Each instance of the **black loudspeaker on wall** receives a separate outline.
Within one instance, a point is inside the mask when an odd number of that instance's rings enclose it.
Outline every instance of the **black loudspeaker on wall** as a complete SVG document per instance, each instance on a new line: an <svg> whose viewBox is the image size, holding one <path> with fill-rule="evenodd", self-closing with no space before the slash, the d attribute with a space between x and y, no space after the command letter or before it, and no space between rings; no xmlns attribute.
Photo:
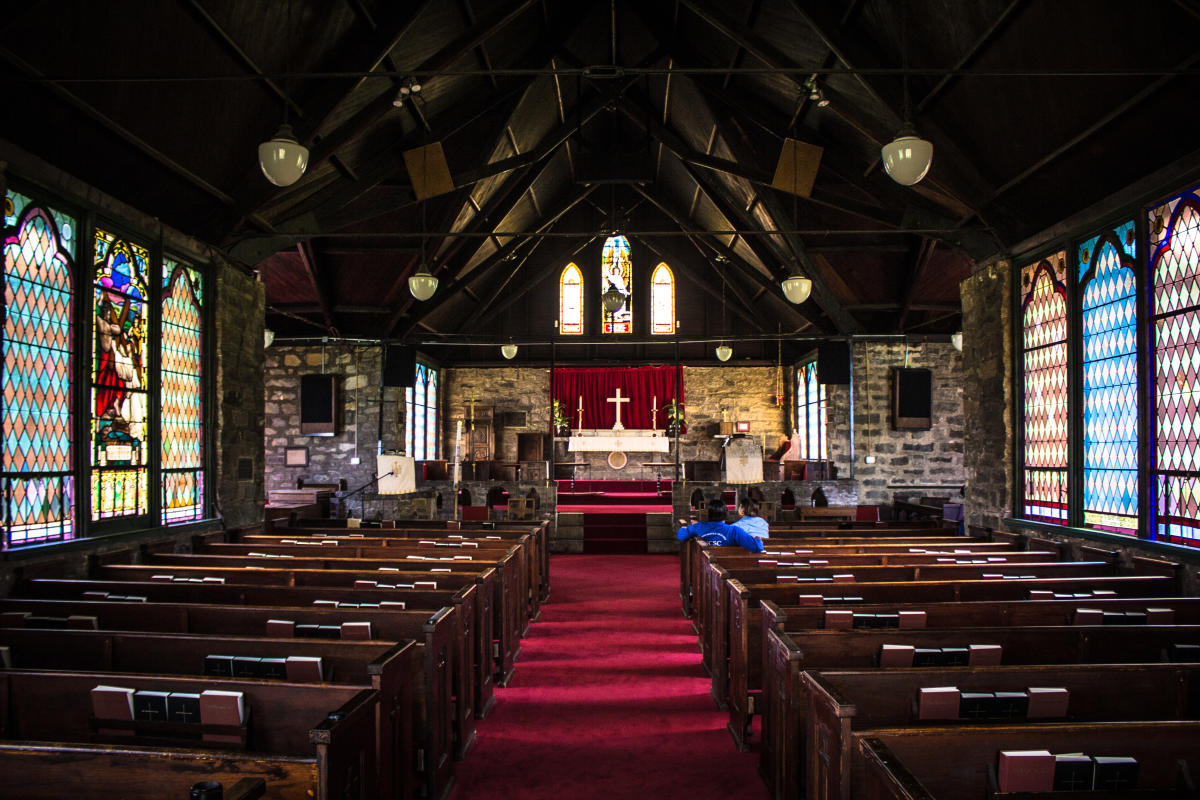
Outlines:
<svg viewBox="0 0 1200 800"><path fill-rule="evenodd" d="M413 387L415 380L416 352L414 348L408 346L393 344L388 344L384 350L383 377L383 385L391 387Z"/></svg>
<svg viewBox="0 0 1200 800"><path fill-rule="evenodd" d="M336 412L336 389L338 376L333 374L311 374L301 376L300 393L300 435L333 436L336 432L335 418Z"/></svg>
<svg viewBox="0 0 1200 800"><path fill-rule="evenodd" d="M894 368L892 378L892 425L894 429L930 429L932 425L932 372L927 369Z"/></svg>
<svg viewBox="0 0 1200 800"><path fill-rule="evenodd" d="M817 370L818 382L822 384L850 384L849 347L848 342L823 342L818 345Z"/></svg>

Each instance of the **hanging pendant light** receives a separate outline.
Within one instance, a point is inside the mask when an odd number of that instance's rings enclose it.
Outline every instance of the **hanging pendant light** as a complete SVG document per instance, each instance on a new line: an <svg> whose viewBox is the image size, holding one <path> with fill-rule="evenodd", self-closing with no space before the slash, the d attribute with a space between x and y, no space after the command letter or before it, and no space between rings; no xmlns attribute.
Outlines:
<svg viewBox="0 0 1200 800"><path fill-rule="evenodd" d="M516 356L518 351L518 346L511 342L501 345L501 353L504 358L510 360Z"/></svg>
<svg viewBox="0 0 1200 800"><path fill-rule="evenodd" d="M625 301L625 296L612 285L602 293L602 304L605 311L609 313L614 313L622 308Z"/></svg>
<svg viewBox="0 0 1200 800"><path fill-rule="evenodd" d="M718 360L722 362L727 362L731 357L733 352L731 347L723 342L715 348L715 354Z"/></svg>
<svg viewBox="0 0 1200 800"><path fill-rule="evenodd" d="M275 338L275 332L268 328L264 328L264 348L269 348L272 344Z"/></svg>
<svg viewBox="0 0 1200 800"><path fill-rule="evenodd" d="M903 103L904 123L894 139L881 147L881 161L886 172L893 180L902 185L911 186L921 181L929 171L932 162L933 146L931 142L918 136L911 122L911 111L908 82L907 39L907 14L902 12L902 27L901 32Z"/></svg>
<svg viewBox="0 0 1200 800"><path fill-rule="evenodd" d="M951 343L955 350L961 352L963 345L963 335L961 331L951 334Z"/></svg>
<svg viewBox="0 0 1200 800"><path fill-rule="evenodd" d="M291 101L287 97L287 77L284 81L284 120L272 139L260 144L258 148L259 163L264 176L274 185L282 187L290 186L299 180L306 171L310 150L299 142L288 122L288 107ZM289 1L287 11L288 61L287 72L290 73L291 6Z"/></svg>
<svg viewBox="0 0 1200 800"><path fill-rule="evenodd" d="M421 226L422 234L421 241L420 264L415 273L408 278L409 290L413 297L419 301L429 300L434 294L438 286L438 279L429 272L425 257L426 248L425 231L425 203L421 202Z"/></svg>
<svg viewBox="0 0 1200 800"><path fill-rule="evenodd" d="M798 275L793 275L783 281L781 285L786 298L793 304L798 304L802 303L808 299L811 293L812 285L812 280Z"/></svg>

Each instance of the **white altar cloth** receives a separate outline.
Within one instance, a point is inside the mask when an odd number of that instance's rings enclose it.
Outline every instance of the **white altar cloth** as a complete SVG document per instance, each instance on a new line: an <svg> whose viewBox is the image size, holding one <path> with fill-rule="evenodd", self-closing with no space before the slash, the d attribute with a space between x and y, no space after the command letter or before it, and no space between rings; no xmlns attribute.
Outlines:
<svg viewBox="0 0 1200 800"><path fill-rule="evenodd" d="M594 431L577 431L568 439L568 451L573 452L670 452L670 438L660 433L656 435L650 431L614 431L601 429Z"/></svg>

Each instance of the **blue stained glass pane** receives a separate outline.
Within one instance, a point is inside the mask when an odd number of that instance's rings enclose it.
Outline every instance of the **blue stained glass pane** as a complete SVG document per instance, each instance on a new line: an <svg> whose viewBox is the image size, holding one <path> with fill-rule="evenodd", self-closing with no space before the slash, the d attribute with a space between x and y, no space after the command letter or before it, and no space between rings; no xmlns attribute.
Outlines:
<svg viewBox="0 0 1200 800"><path fill-rule="evenodd" d="M1132 535L1137 534L1138 510L1138 455L1137 316L1135 276L1132 268L1135 245L1132 220L1106 234L1089 239L1079 246L1078 257L1082 280L1084 503L1084 526Z"/></svg>

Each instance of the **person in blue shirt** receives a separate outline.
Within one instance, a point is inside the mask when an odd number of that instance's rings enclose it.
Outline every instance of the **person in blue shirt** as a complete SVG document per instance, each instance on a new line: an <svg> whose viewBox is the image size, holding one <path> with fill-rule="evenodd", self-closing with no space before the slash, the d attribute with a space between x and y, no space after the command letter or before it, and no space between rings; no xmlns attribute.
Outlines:
<svg viewBox="0 0 1200 800"><path fill-rule="evenodd" d="M758 501L749 496L744 496L739 503L739 512L742 516L733 524L752 536L762 539L769 538L769 526L767 520L759 516L760 507Z"/></svg>
<svg viewBox="0 0 1200 800"><path fill-rule="evenodd" d="M751 535L737 525L730 525L724 522L726 514L726 505L719 496L708 501L706 509L708 522L697 522L687 525L685 520L679 520L686 525L680 528L677 534L677 540L684 541L693 536L710 545L721 546L740 546L754 553L763 552L764 546L761 539Z"/></svg>

